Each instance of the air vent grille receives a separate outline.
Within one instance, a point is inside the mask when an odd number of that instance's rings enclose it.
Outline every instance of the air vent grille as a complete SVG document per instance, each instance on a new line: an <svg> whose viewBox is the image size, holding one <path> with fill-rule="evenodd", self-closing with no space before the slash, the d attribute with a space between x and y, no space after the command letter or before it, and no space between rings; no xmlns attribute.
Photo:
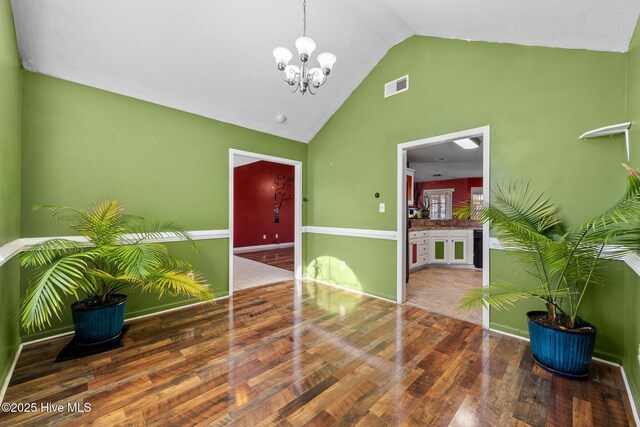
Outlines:
<svg viewBox="0 0 640 427"><path fill-rule="evenodd" d="M408 90L409 88L409 76L407 75L402 77L401 77L385 84L384 89L384 98L389 97Z"/></svg>

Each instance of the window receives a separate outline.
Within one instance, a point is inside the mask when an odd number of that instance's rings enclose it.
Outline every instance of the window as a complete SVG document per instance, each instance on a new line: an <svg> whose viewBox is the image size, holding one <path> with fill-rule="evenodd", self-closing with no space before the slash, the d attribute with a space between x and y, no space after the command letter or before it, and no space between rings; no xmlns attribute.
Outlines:
<svg viewBox="0 0 640 427"><path fill-rule="evenodd" d="M483 198L483 187L471 187L471 200L472 212L471 219L477 221L479 216L479 211L482 206L484 201Z"/></svg>
<svg viewBox="0 0 640 427"><path fill-rule="evenodd" d="M424 190L424 196L428 200L430 215L430 219L452 219L452 195L453 189L436 189L434 190Z"/></svg>

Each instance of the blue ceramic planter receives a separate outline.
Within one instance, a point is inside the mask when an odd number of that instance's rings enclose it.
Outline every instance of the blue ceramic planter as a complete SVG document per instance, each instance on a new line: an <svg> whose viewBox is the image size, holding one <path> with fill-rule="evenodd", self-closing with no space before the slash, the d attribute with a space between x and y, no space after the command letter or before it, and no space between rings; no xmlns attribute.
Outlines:
<svg viewBox="0 0 640 427"><path fill-rule="evenodd" d="M594 326L586 322L582 322L581 326L593 326L593 331L588 333L557 329L537 323L532 320L532 316L547 315L547 313L542 311L527 312L529 334L534 360L544 369L555 374L569 378L582 379L588 378L588 371L592 356L596 335L596 330Z"/></svg>
<svg viewBox="0 0 640 427"><path fill-rule="evenodd" d="M109 305L94 307L83 307L85 301L79 301L71 305L72 310L72 314L76 335L75 339L78 344L87 345L102 343L118 337L122 331L124 320L126 305L126 295L113 295L117 297L122 297L121 301Z"/></svg>

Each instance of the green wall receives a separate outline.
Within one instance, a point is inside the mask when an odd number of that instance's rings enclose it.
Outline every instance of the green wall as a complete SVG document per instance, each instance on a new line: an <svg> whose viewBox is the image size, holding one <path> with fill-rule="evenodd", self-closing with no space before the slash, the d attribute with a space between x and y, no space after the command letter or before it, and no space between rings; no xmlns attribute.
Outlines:
<svg viewBox="0 0 640 427"><path fill-rule="evenodd" d="M640 347L640 277L634 271L627 267L627 293L625 301L625 349L624 366L633 392L638 409L640 413L640 362L638 358ZM628 120L632 122L630 130L631 152L631 164L635 167L640 167L640 40L640 29L637 25L635 30L627 57L627 77L628 87L627 100Z"/></svg>
<svg viewBox="0 0 640 427"><path fill-rule="evenodd" d="M0 170L0 246L20 237L20 114L21 84L20 63L18 54L12 13L9 0L0 0L0 157L1 161ZM18 302L18 268L16 262L10 261L0 267L0 329L0 388L3 384L18 347L20 340L16 318Z"/></svg>
<svg viewBox="0 0 640 427"><path fill-rule="evenodd" d="M533 47L421 37L412 37L391 49L312 141L309 146L309 180L308 225L390 230L395 229L396 179L396 150L399 143L486 125L491 125L491 178L493 182L515 178L534 181L540 190L545 190L561 207L563 215L571 224L592 216L621 196L624 189L624 171L619 165L624 156L624 145L619 137L598 141L578 142L577 138L583 131L626 120L626 58L624 54ZM386 245L372 255L366 248L377 243L367 239L349 239L349 252L332 248L346 245L343 237L308 235L308 263L337 258L344 261L355 277L367 277L360 282L363 291L395 299L396 254L394 245ZM599 323L598 354L614 360L622 360L624 342L620 320L607 315L624 301L624 282L598 294L599 306L587 301L589 312ZM513 280L520 277L520 268L499 252L491 251L492 280ZM492 327L518 333L524 332L524 317L520 311L492 313ZM382 96L384 83L406 74L410 76L410 90L386 99ZM377 213L378 202L387 202L386 214ZM379 270L390 274L375 274Z"/></svg>
<svg viewBox="0 0 640 427"><path fill-rule="evenodd" d="M232 148L306 161L307 145L89 87L25 71L23 75L22 164L22 237L69 235L70 231L63 225L51 220L46 212L31 210L34 204L58 204L72 206L84 206L88 200L110 197L121 199L130 212L152 219L173 219L189 230L228 229L228 149ZM198 241L199 254L188 253L184 244L170 244L195 264L195 268L205 273L217 296L226 296L228 279L228 240ZM126 312L129 317L185 304L185 299L146 295L139 298L131 298ZM43 334L48 335L72 329L67 316ZM43 335L25 335L26 340Z"/></svg>

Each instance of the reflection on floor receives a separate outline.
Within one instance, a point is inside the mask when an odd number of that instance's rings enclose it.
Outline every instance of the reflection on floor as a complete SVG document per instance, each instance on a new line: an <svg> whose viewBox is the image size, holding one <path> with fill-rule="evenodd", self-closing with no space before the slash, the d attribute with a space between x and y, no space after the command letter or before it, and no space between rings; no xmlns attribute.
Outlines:
<svg viewBox="0 0 640 427"><path fill-rule="evenodd" d="M260 251L235 253L235 255L241 257L290 271L294 272L294 246L290 247Z"/></svg>
<svg viewBox="0 0 640 427"><path fill-rule="evenodd" d="M69 336L25 346L20 356L4 402L37 402L35 412L0 412L0 425L54 425L67 427L92 425L219 426L349 426L446 425L459 426L542 426L633 425L632 414L619 367L592 362L589 381L575 381L554 376L534 365L529 345L524 341L482 330L479 326L408 306L402 306L311 282L289 282L263 288L240 291L229 299L133 321L121 348L77 360L54 363L56 355L68 342ZM91 404L90 412L67 410L67 403L83 408L83 404ZM41 402L64 410L41 410Z"/></svg>
<svg viewBox="0 0 640 427"><path fill-rule="evenodd" d="M235 290L245 289L257 286L289 280L294 278L293 272L285 269L275 267L238 256L234 256L233 281Z"/></svg>
<svg viewBox="0 0 640 427"><path fill-rule="evenodd" d="M433 312L478 324L482 324L482 311L478 310L471 312L461 312L457 310L457 306L468 290L482 286L482 270L474 269L428 268L410 274L407 289L407 303L415 305Z"/></svg>

